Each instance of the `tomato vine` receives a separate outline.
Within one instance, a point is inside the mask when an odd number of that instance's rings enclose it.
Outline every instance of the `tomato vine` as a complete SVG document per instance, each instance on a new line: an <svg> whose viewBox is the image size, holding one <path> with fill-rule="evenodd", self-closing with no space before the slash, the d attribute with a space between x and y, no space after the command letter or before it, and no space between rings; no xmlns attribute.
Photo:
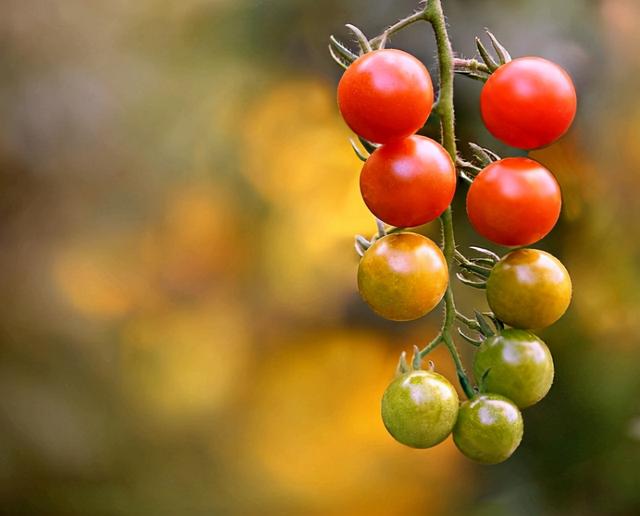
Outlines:
<svg viewBox="0 0 640 516"><path fill-rule="evenodd" d="M390 385L383 399L383 422L396 440L413 447L430 447L443 439L442 430L452 430L457 447L469 457L484 463L498 463L511 455L522 439L522 420L519 410L545 396L553 379L553 362L545 344L528 330L552 324L567 310L571 295L571 281L565 268L553 255L532 249L519 249L502 257L483 248L471 247L479 256L468 258L456 246L451 205L456 176L471 184L466 207L473 226L484 236L501 245L529 245L543 238L555 226L562 202L558 185L552 173L531 159L500 158L491 150L469 143L473 158L467 161L458 155L455 130L454 81L456 73L485 82L481 99L483 120L493 136L524 149L551 144L565 133L575 117L576 97L570 77L558 66L541 58L512 59L505 47L487 30L496 58L475 38L480 60L455 57L440 0L426 0L421 9L397 22L371 40L355 25L347 25L361 47L358 55L331 35L329 49L334 60L346 70L338 87L338 103L344 119L360 139L351 143L357 157L365 163L359 180L363 199L376 218L378 232L371 240L356 235L355 247L361 258L357 280L362 298L380 315L395 321L413 320L427 313L443 298L444 312L439 333L421 349L415 345L410 368L403 351L398 366L399 379ZM437 49L438 72L438 96L434 103L430 74L418 60L403 51L384 49L392 35L417 22L427 22L432 28ZM461 405L459 415L445 378L421 367L426 356L442 344L448 349L456 368L458 380L468 400ZM492 312L476 313L473 319L457 311L450 278L457 266L456 279L468 286L485 290ZM453 336L455 326L462 339L479 348L474 366L477 387L470 380ZM414 226L439 218L441 229L441 250L427 238L394 226ZM416 134L433 111L440 117L440 144ZM447 419L443 423L424 399L436 400ZM502 351L519 355L517 363L503 364ZM492 413L492 424L477 418L482 412ZM532 363L531 353L549 359L544 363ZM484 440L487 434L497 436L491 443ZM523 401L519 406L504 395ZM528 383L522 378L533 375Z"/></svg>

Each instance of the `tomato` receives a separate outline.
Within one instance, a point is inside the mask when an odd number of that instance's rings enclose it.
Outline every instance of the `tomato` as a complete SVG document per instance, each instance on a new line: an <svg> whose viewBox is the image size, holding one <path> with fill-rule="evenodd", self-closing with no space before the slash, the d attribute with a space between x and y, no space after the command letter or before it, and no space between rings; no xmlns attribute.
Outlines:
<svg viewBox="0 0 640 516"><path fill-rule="evenodd" d="M424 236L413 233L401 233L386 236L376 241L366 252L360 262L358 270L358 288L363 299L377 313L384 318L396 321L406 321L416 319L431 311L441 300L448 286L449 275L446 261L439 247L432 241Z"/></svg>
<svg viewBox="0 0 640 516"><path fill-rule="evenodd" d="M535 161L527 158L507 158L492 163L480 172L473 181L469 190L466 203L469 220L478 233L497 244L508 246L518 246L529 245L540 240L552 230L559 218L562 200L559 186L552 173Z"/></svg>
<svg viewBox="0 0 640 516"><path fill-rule="evenodd" d="M365 54L352 63L342 76L338 88L338 101L340 110L345 121L354 132L372 142L385 143L407 137L417 132L425 123L431 111L433 103L433 87L429 72L420 61L408 53L394 49L384 49Z"/></svg>
<svg viewBox="0 0 640 516"><path fill-rule="evenodd" d="M364 201L373 214L385 223L399 227L411 227L421 225L431 221L441 215L451 202L455 193L457 177L455 167L447 151L438 143L431 139L420 136L412 136L405 139L384 145L375 150L365 163L360 176L360 187Z"/></svg>
<svg viewBox="0 0 640 516"><path fill-rule="evenodd" d="M446 378L434 372L418 370L407 373L395 379L387 388L382 399L382 416L384 424L391 435L400 443L415 448L429 448L443 441L452 432L458 413L459 401L456 391Z"/></svg>
<svg viewBox="0 0 640 516"><path fill-rule="evenodd" d="M515 404L505 397L495 394L480 394L466 401L460 406L457 421L453 431L453 438L456 445L463 454L474 461L486 464L497 464L509 458L520 444L523 433L523 422L521 414Z"/></svg>
<svg viewBox="0 0 640 516"><path fill-rule="evenodd" d="M543 328L552 324L562 316L568 307L571 299L572 287L570 276L561 262L547 252L533 249L520 249L508 253L494 267L487 281L486 291L488 303L496 316L507 324L516 328L529 329Z"/></svg>
<svg viewBox="0 0 640 516"><path fill-rule="evenodd" d="M487 128L496 138L511 146L523 149L535 149L551 144L561 137L570 127L575 117L577 105L576 93L572 80L565 70L554 63L539 57L525 57L516 59L498 68L489 78L482 89L480 101L482 117Z"/></svg>
<svg viewBox="0 0 640 516"><path fill-rule="evenodd" d="M474 358L474 372L477 382L481 383L484 390L504 396L511 400L521 409L533 405L542 399L548 392L552 384L554 376L554 367L551 354L545 343L532 333L518 329L505 329L497 335L488 338L481 344Z"/></svg>

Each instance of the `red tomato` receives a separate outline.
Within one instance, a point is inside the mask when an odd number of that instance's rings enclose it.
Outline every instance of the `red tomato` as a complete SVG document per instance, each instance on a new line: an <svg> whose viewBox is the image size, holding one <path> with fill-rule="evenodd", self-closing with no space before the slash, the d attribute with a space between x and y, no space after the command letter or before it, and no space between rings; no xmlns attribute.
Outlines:
<svg viewBox="0 0 640 516"><path fill-rule="evenodd" d="M373 152L364 165L360 177L360 188L365 203L374 215L387 224L399 227L412 227L424 224L435 219L449 206L454 196L456 185L456 172L453 162L445 149L432 139L416 135L399 141L383 145Z"/></svg>
<svg viewBox="0 0 640 516"><path fill-rule="evenodd" d="M481 92L481 113L486 126L493 136L511 146L523 149L535 149L551 144L561 137L570 128L576 113L576 93L572 80L565 70L550 61L537 57L524 57L512 61L498 68L488 79Z"/></svg>
<svg viewBox="0 0 640 516"><path fill-rule="evenodd" d="M429 72L419 60L405 52L393 49L384 49L365 54L352 63L343 75L338 87L338 101L341 112L346 122L353 131L367 140L378 143L386 143L404 138L417 132L425 123L431 111L433 103L433 87Z"/></svg>
<svg viewBox="0 0 640 516"><path fill-rule="evenodd" d="M561 193L557 181L549 171L537 162L527 158L507 158L491 164L481 171L472 183L467 196L467 212L470 220L476 231L486 238L496 243L507 246L520 246L532 244L547 235L555 225L559 217L561 206Z"/></svg>

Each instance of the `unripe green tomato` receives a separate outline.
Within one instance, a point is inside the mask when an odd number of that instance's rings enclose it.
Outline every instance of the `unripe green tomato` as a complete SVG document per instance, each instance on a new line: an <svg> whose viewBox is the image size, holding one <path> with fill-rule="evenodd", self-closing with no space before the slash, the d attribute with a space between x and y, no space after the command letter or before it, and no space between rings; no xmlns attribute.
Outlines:
<svg viewBox="0 0 640 516"><path fill-rule="evenodd" d="M460 407L456 424L453 431L453 438L456 445L463 454L474 461L486 464L496 464L502 462L511 456L520 444L523 433L523 422L521 414L515 404L505 397L495 394L480 394L464 402Z"/></svg>
<svg viewBox="0 0 640 516"><path fill-rule="evenodd" d="M481 382L484 390L504 396L511 400L521 409L533 405L542 399L548 392L553 382L554 374L554 367L552 357L546 344L535 335L525 330L513 329L505 329L497 335L488 338L481 344L474 358L474 372L477 382Z"/></svg>
<svg viewBox="0 0 640 516"><path fill-rule="evenodd" d="M496 316L510 326L523 329L535 329L544 328L552 324L560 318L568 308L571 299L572 287L570 276L561 262L549 253L533 249L518 249L507 254L495 265L488 279L486 289L488 303Z"/></svg>
<svg viewBox="0 0 640 516"><path fill-rule="evenodd" d="M381 411L384 424L391 435L399 442L407 446L415 448L429 448L443 441L452 431L458 414L459 400L457 393L449 381L444 377L434 372L418 370L401 375L390 384L383 395Z"/></svg>
<svg viewBox="0 0 640 516"><path fill-rule="evenodd" d="M407 232L389 235L377 240L366 252L360 262L358 270L358 287L363 300L379 315L387 319L397 321L409 321L423 316L435 308L442 298L447 288L449 279L447 263L440 249L433 241L419 234Z"/></svg>

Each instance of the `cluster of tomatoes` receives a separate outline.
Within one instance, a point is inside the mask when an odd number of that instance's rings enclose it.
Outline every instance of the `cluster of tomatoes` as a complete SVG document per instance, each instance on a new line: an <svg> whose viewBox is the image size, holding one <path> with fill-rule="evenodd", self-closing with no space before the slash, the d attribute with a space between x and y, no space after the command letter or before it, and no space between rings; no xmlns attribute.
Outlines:
<svg viewBox="0 0 640 516"><path fill-rule="evenodd" d="M539 250L521 248L537 242L550 232L558 220L561 206L561 191L552 173L534 160L519 157L494 160L474 177L467 196L467 214L472 225L484 238L501 245L517 248L492 265L485 282L487 299L499 330L481 343L475 356L473 369L479 392L461 405L456 391L447 379L433 371L415 370L400 375L388 387L381 402L384 425L396 440L411 447L426 448L436 445L453 432L454 442L465 455L482 463L498 463L509 457L520 443L524 427L520 410L541 400L551 387L555 368L546 344L530 331L543 328L558 320L569 306L572 284L565 267L554 256ZM360 178L361 193L368 208L381 222L400 228L416 227L438 218L450 205L458 183L456 165L447 151L437 141L415 134L424 126L432 110L434 95L430 73L418 59L400 50L382 49L360 55L346 70L337 88L340 111L351 129L375 148L364 164ZM576 113L576 95L571 79L563 69L545 59L530 57L506 62L490 75L481 92L481 113L486 126L495 137L511 146L527 150L552 144L568 130ZM378 238L364 253L358 269L358 288L364 300L382 317L396 321L414 320L431 311L442 299L449 285L449 267L441 249L432 240L413 232L401 231Z"/></svg>

